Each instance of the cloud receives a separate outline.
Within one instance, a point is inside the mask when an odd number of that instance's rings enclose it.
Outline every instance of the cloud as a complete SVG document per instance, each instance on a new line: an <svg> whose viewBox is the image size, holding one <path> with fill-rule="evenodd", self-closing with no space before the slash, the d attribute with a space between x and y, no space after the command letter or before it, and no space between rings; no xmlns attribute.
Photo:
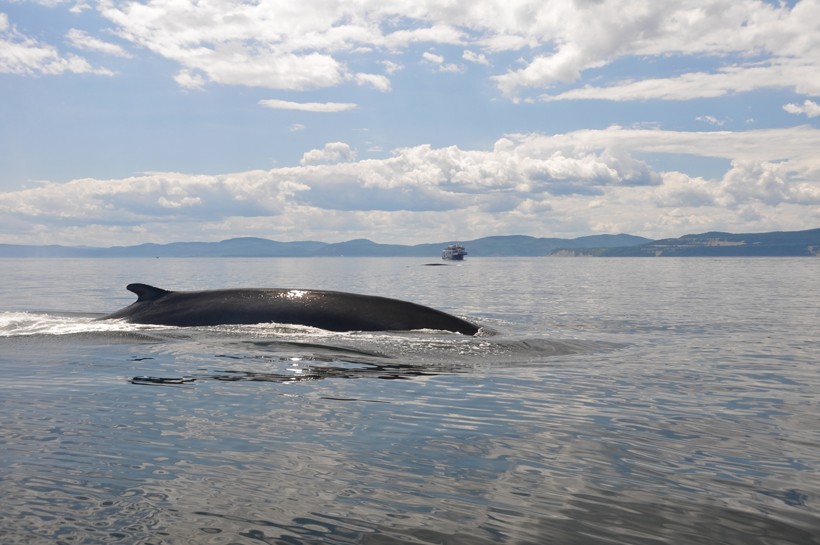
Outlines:
<svg viewBox="0 0 820 545"><path fill-rule="evenodd" d="M704 58L725 59L714 72L692 72L673 77L640 79L606 86L586 86L555 94L544 95L544 100L567 100L590 99L621 100L651 99L678 100L699 97L711 97L761 88L790 88L802 93L817 93L818 81L809 75L817 70L818 20L820 5L816 2L799 2L793 7L752 0L741 2L722 0L710 3L661 1L640 4L617 0L574 4L560 2L550 3L540 10L526 35L540 46L554 44L552 51L544 52L538 46L532 59L525 61L525 65L494 77L501 91L511 98L528 89L548 89L558 83L575 84L585 72L604 67L621 58L645 58L677 56L698 60Z"/></svg>
<svg viewBox="0 0 820 545"><path fill-rule="evenodd" d="M421 10L411 8L401 0L397 2L383 4L385 10L382 14L385 22L395 16L404 17L411 21L414 13L418 28L397 30L378 38L375 43L381 43L390 50L403 49L414 43L432 43L446 45L454 45L461 44L465 38L464 34L444 19L437 19L438 14L429 12L430 8L435 9L435 6L420 4ZM428 22L432 22L432 26L425 26Z"/></svg>
<svg viewBox="0 0 820 545"><path fill-rule="evenodd" d="M178 173L152 173L116 180L78 179L65 184L49 183L30 189L0 194L0 239L35 240L47 231L54 240L65 242L84 233L110 233L112 244L132 236L134 241L224 238L233 235L279 236L290 240L305 239L341 240L378 233L383 241L408 243L439 239L444 224L465 239L492 234L546 233L578 236L592 232L629 232L653 237L676 236L694 230L762 230L811 228L820 222L820 168L815 151L820 148L820 130L808 127L740 132L714 131L697 133L612 127L602 130L581 130L559 135L513 134L500 139L489 150L465 150L455 146L436 148L426 145L397 149L388 158L359 160L351 146L339 141L305 153L299 166L209 176ZM692 157L719 157L731 161L725 173L711 180L676 171L659 171L644 159L655 153L682 153Z"/></svg>
<svg viewBox="0 0 820 545"><path fill-rule="evenodd" d="M451 64L445 63L445 60L443 56L428 51L423 53L422 56L423 60L429 63L438 65L440 73L441 72L457 73L463 71L463 68L455 64Z"/></svg>
<svg viewBox="0 0 820 545"><path fill-rule="evenodd" d="M444 58L442 55L438 55L428 51L423 53L422 58L426 61L435 64L444 64Z"/></svg>
<svg viewBox="0 0 820 545"><path fill-rule="evenodd" d="M387 92L391 90L391 85L390 80L384 75L359 73L353 77L357 84L362 85L369 85L382 92Z"/></svg>
<svg viewBox="0 0 820 545"><path fill-rule="evenodd" d="M367 38L352 29L332 25L336 15L331 9L327 13L311 12L311 17L301 17L266 2L253 5L235 4L228 9L222 4L202 4L187 0L176 2L159 2L147 4L132 2L109 2L101 5L100 13L118 27L118 35L163 57L179 63L183 70L194 72L214 83L279 89L296 90L335 86L345 81L346 68L327 51L349 41L361 43Z"/></svg>
<svg viewBox="0 0 820 545"><path fill-rule="evenodd" d="M70 9L69 7L69 12L75 14L79 14L84 11L92 9L92 6L87 3L83 1L77 1Z"/></svg>
<svg viewBox="0 0 820 545"><path fill-rule="evenodd" d="M466 49L463 53L462 58L466 61L487 66L490 64L485 54L478 54L474 52Z"/></svg>
<svg viewBox="0 0 820 545"><path fill-rule="evenodd" d="M355 160L356 154L354 150L347 144L339 142L326 144L322 149L316 149L306 152L299 163L304 166L309 165L313 165L344 162Z"/></svg>
<svg viewBox="0 0 820 545"><path fill-rule="evenodd" d="M385 72L388 74L393 74L403 69L403 65L392 61L387 60L382 62L385 68Z"/></svg>
<svg viewBox="0 0 820 545"><path fill-rule="evenodd" d="M67 33L66 37L71 45L79 49L99 52L110 55L125 58L130 58L133 56L118 45L95 38L82 30L72 29Z"/></svg>
<svg viewBox="0 0 820 545"><path fill-rule="evenodd" d="M259 104L265 107L275 109L295 110L308 112L331 113L346 111L357 108L357 105L352 103L304 103L273 99L259 100Z"/></svg>
<svg viewBox="0 0 820 545"><path fill-rule="evenodd" d="M820 116L820 105L811 100L806 99L802 105L791 103L784 105L783 109L789 113L798 115L802 114L811 118Z"/></svg>
<svg viewBox="0 0 820 545"><path fill-rule="evenodd" d="M552 95L546 94L539 97L542 101L587 100L591 99L617 101L650 100L690 100L698 98L712 98L724 96L732 93L747 92L763 88L791 88L799 92L820 93L820 83L816 83L805 77L805 71L814 68L810 65L790 62L775 65L739 66L726 67L715 73L693 72L670 78L652 78L615 84L604 87L587 86Z"/></svg>
<svg viewBox="0 0 820 545"><path fill-rule="evenodd" d="M350 70L364 60L384 64L388 76L406 62L399 55L415 55L417 43L430 48L461 48L463 61L499 68L491 77L502 94L511 99L574 100L681 100L723 96L766 88L781 88L812 97L820 94L817 51L820 46L820 3L814 0L775 3L765 0L662 0L638 3L627 0L576 1L572 0L522 0L512 5L501 0L447 2L386 0L376 5L332 0L295 6L271 0L228 2L106 0L96 8L112 27L104 30L179 65L175 79L183 88L196 89L210 83L295 91L341 86L352 81L386 93L392 87L386 76ZM5 72L21 73L101 72L79 57L60 56L55 49L28 38L6 39L2 52ZM612 80L607 67L669 60L699 68L661 76L633 70L631 79ZM68 38L75 47L118 55L127 54L123 47L74 29ZM459 64L445 64L443 55L428 51L422 56L445 72L463 72ZM28 50L26 60L13 48Z"/></svg>
<svg viewBox="0 0 820 545"><path fill-rule="evenodd" d="M782 203L792 203L813 206L820 205L820 186L817 182L795 179L790 167L787 163L775 163L764 161L740 160L732 162L732 167L724 177L720 188L724 198L728 199L727 204L732 205L744 204L751 202L757 202L771 206L776 206Z"/></svg>
<svg viewBox="0 0 820 545"><path fill-rule="evenodd" d="M726 124L726 120L722 120L710 115L705 115L701 116L697 116L695 119L702 122L715 126L723 126Z"/></svg>
<svg viewBox="0 0 820 545"><path fill-rule="evenodd" d="M110 70L94 67L84 58L71 54L61 54L57 48L33 38L24 35L16 30L9 20L7 14L0 13L0 73L20 75L56 75L66 73L106 75L114 75Z"/></svg>
<svg viewBox="0 0 820 545"><path fill-rule="evenodd" d="M178 85L184 89L194 90L203 88L206 84L205 78L198 74L190 70L181 70L174 78Z"/></svg>

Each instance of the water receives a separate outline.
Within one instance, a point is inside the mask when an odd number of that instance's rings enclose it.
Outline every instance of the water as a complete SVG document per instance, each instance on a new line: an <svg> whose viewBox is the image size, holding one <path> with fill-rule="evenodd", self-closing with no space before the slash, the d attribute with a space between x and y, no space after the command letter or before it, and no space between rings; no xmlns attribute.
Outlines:
<svg viewBox="0 0 820 545"><path fill-rule="evenodd" d="M422 259L321 259L1 260L4 284L0 288L0 543L281 544L596 544L723 543L752 544L820 543L820 348L820 259L471 259L458 266L428 267ZM386 295L425 304L480 322L497 333L471 338L442 332L334 333L283 324L182 329L96 322L92 319L135 300L123 287L136 280L172 289L239 287L303 287Z"/></svg>

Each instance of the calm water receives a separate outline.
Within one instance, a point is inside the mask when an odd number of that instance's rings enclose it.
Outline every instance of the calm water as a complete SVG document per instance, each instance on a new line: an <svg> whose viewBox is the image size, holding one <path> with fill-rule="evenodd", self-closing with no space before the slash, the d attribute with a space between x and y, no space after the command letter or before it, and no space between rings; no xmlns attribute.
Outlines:
<svg viewBox="0 0 820 545"><path fill-rule="evenodd" d="M0 543L287 544L351 543L362 544L801 544L820 543L820 259L472 259L459 266L427 267L424 259L1 260L3 283L0 292ZM238 287L302 287L386 295L425 304L475 320L498 333L472 338L437 332L339 334L279 325L178 329L93 322L94 317L132 303L129 282L145 282L171 289Z"/></svg>

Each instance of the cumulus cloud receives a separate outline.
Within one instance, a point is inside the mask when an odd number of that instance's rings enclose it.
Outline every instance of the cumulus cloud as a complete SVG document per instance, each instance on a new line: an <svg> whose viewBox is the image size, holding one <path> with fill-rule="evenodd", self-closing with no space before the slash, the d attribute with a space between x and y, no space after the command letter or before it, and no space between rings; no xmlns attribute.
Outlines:
<svg viewBox="0 0 820 545"><path fill-rule="evenodd" d="M465 150L455 146L437 148L427 145L397 149L385 159L357 159L355 150L344 142L334 142L304 154L300 166L209 176L174 173L153 173L117 180L78 179L64 184L51 183L30 189L0 194L0 235L13 227L16 242L47 228L54 239L64 240L86 229L112 229L121 236L130 228L135 239L143 242L148 234L167 240L170 232L176 240L184 232L197 239L244 234L336 240L379 234L385 241L408 242L439 239L441 226L446 224L466 238L501 233L587 234L591 232L628 232L658 237L711 229L803 229L820 223L820 168L815 155L820 146L820 130L808 127L740 132L718 131L696 133L611 127L603 130L583 130L559 135L513 134L500 139L489 150ZM642 158L657 152L724 158L731 162L726 172L713 180L674 171L658 171Z"/></svg>
<svg viewBox="0 0 820 545"><path fill-rule="evenodd" d="M201 89L206 85L206 81L204 77L190 70L181 70L174 78L178 85L184 89L191 90Z"/></svg>
<svg viewBox="0 0 820 545"><path fill-rule="evenodd" d="M388 74L393 74L405 68L400 64L392 61L387 60L382 62L382 64L385 68L385 72Z"/></svg>
<svg viewBox="0 0 820 545"><path fill-rule="evenodd" d="M489 66L490 63L486 55L482 53L478 54L470 50L464 50L462 57L466 61L487 66Z"/></svg>
<svg viewBox="0 0 820 545"><path fill-rule="evenodd" d="M444 64L444 56L436 54L428 51L423 53L422 58L426 61L435 64Z"/></svg>
<svg viewBox="0 0 820 545"><path fill-rule="evenodd" d="M355 151L347 144L341 142L327 143L322 149L316 149L306 152L299 163L304 166L309 165L313 165L344 162L355 160L356 155Z"/></svg>
<svg viewBox="0 0 820 545"><path fill-rule="evenodd" d="M500 89L510 97L528 88L548 88L557 83L574 83L587 71L602 67L624 57L682 56L723 58L729 61L714 72L695 72L675 77L640 80L603 87L583 87L545 98L556 100L591 98L625 100L650 98L678 100L687 97L713 96L771 86L790 88L806 94L817 87L817 80L806 74L806 69L816 70L820 5L812 1L799 2L792 7L785 3L777 5L757 0L711 2L660 0L656 2L636 4L627 0L605 0L600 2L571 3L559 2L546 4L537 15L546 16L549 11L551 18L535 16L529 30L529 36L540 44L555 44L551 52L538 51L525 65L496 77Z"/></svg>
<svg viewBox="0 0 820 545"><path fill-rule="evenodd" d="M358 85L369 85L382 92L386 92L391 90L391 85L390 81L386 76L377 74L371 74L359 73L354 76L354 79Z"/></svg>
<svg viewBox="0 0 820 545"><path fill-rule="evenodd" d="M783 109L789 113L798 115L802 114L811 118L814 117L820 116L820 105L813 101L806 99L802 105L791 103L784 105Z"/></svg>
<svg viewBox="0 0 820 545"><path fill-rule="evenodd" d="M782 203L790 203L806 205L820 205L820 185L815 181L795 179L794 173L788 163L746 160L732 161L732 167L723 178L720 190L725 198L730 199L729 204L745 204L751 202L757 202L771 206L776 206Z"/></svg>
<svg viewBox="0 0 820 545"><path fill-rule="evenodd" d="M344 81L346 72L344 66L326 51L329 37L320 32L330 30L338 12L312 12L311 18L297 16L268 2L253 5L245 4L202 3L184 0L180 2L158 2L147 4L132 2L113 2L101 4L101 14L116 25L120 36L180 64L184 70L194 72L214 83L294 90L334 86ZM354 30L335 27L332 40L361 42L364 38Z"/></svg>
<svg viewBox="0 0 820 545"><path fill-rule="evenodd" d="M441 55L427 51L422 54L422 59L427 62L438 66L440 72L445 72L456 73L462 71L462 67L452 63L445 63L445 58Z"/></svg>
<svg viewBox="0 0 820 545"><path fill-rule="evenodd" d="M71 54L62 54L56 47L20 33L10 22L7 14L0 12L0 73L4 73L20 75L56 75L66 73L113 75L112 71L102 68L94 67L85 59L79 56Z"/></svg>
<svg viewBox="0 0 820 545"><path fill-rule="evenodd" d="M350 110L357 108L357 105L352 103L304 103L288 101L276 99L265 99L259 101L259 104L265 107L275 109L295 110L300 111L326 113L332 113Z"/></svg>
<svg viewBox="0 0 820 545"><path fill-rule="evenodd" d="M820 83L816 77L820 44L820 3L813 0L777 3L764 0L657 0L649 3L626 0L577 1L573 0L521 0L512 5L505 0L459 1L443 4L435 0L384 0L377 5L336 0L309 0L296 6L274 0L203 2L188 0L141 2L130 0L109 0L98 5L99 12L113 26L106 31L179 65L177 82L185 88L197 88L212 83L296 91L337 86L352 81L385 92L392 88L385 75L354 72L350 67L363 58L385 65L388 76L401 66L396 55L415 51L414 45L461 48L463 61L498 67L492 77L501 93L512 99L540 97L544 100L683 100L702 97L716 97L763 88L785 88L810 97L820 95ZM4 46L6 70L24 74L26 65L33 72L94 70L78 57L62 57L51 47L19 36ZM661 77L640 75L617 82L595 71L624 59L663 59L678 56L694 65L705 59L709 68ZM73 46L117 55L126 53L122 47L84 32L73 31L69 38ZM464 70L457 64L445 64L443 55L428 51L423 57L447 73ZM28 50L28 59L10 68L11 58L20 59L22 52L9 53L10 45Z"/></svg>

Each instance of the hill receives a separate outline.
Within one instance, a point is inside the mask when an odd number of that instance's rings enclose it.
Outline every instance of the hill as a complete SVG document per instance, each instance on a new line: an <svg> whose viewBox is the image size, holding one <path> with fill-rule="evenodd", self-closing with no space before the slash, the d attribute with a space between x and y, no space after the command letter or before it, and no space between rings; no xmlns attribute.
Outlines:
<svg viewBox="0 0 820 545"><path fill-rule="evenodd" d="M235 257L439 257L447 242L431 243L415 245L380 244L366 239L358 239L340 243L326 243L313 241L281 242L260 238L244 237L215 242L180 242L165 244L144 244L132 246L102 247L37 246L0 244L0 257ZM541 238L526 236L501 236L487 237L463 242L471 256L547 256L558 248L601 248L622 247L649 242L646 238L629 235L595 235L575 239Z"/></svg>
<svg viewBox="0 0 820 545"><path fill-rule="evenodd" d="M563 248L553 251L552 255L561 256L632 257L756 257L820 256L820 228L802 231L737 234L718 232L685 235L679 238L657 240L642 244L622 247L592 248L583 249Z"/></svg>
<svg viewBox="0 0 820 545"><path fill-rule="evenodd" d="M522 235L485 237L461 242L467 247L470 257L517 257L558 256L632 257L705 256L820 256L820 228L803 231L737 234L718 232L685 235L679 238L655 240L625 234L588 236L573 239L543 238ZM281 242L262 238L244 237L215 242L182 242L110 247L74 247L53 245L41 246L0 244L0 257L84 257L107 258L138 257L413 257L437 258L449 241L414 245L381 244L365 239L359 239L338 243L328 243L313 241Z"/></svg>

